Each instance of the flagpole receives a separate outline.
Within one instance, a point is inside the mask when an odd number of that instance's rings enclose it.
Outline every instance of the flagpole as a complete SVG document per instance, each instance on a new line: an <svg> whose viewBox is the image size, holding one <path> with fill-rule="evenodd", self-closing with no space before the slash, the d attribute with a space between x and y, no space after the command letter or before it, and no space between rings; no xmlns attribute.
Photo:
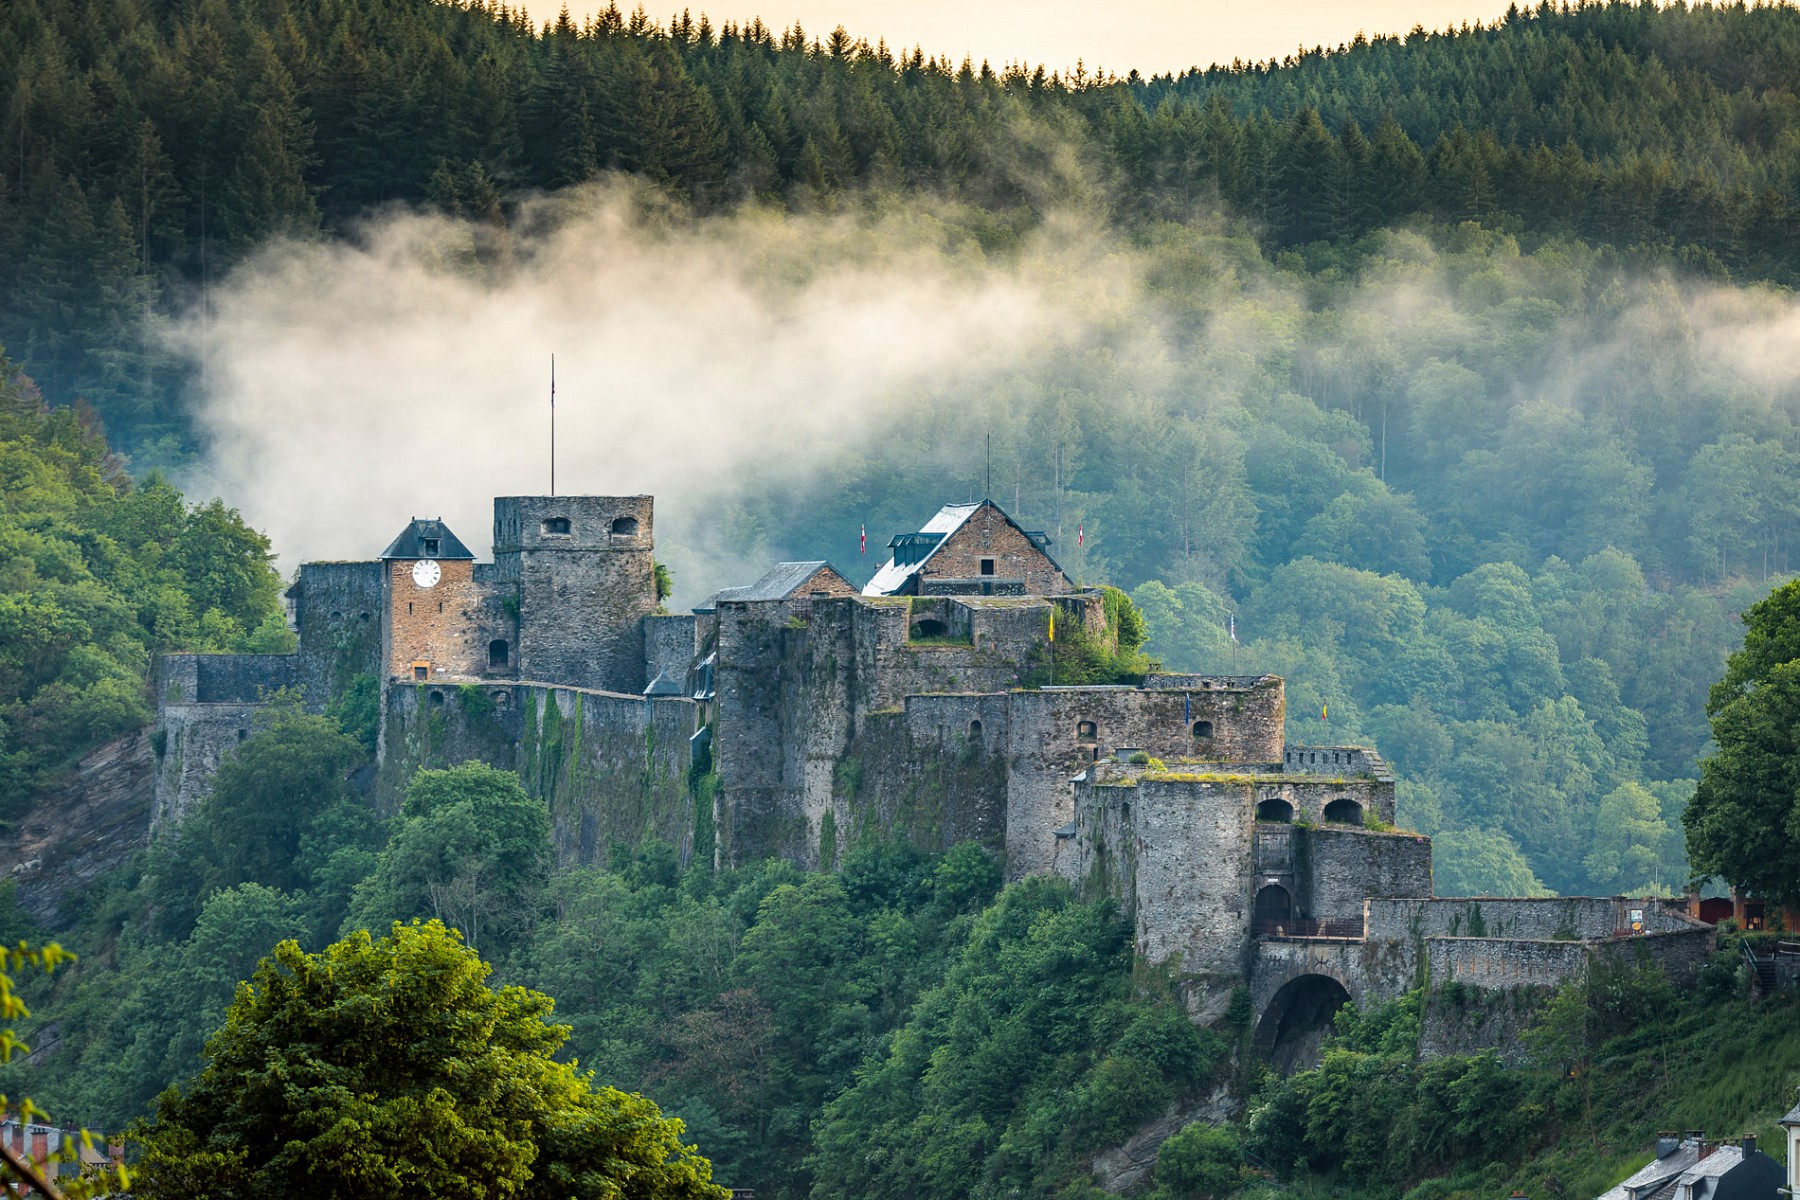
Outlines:
<svg viewBox="0 0 1800 1200"><path fill-rule="evenodd" d="M556 494L555 475L555 396L556 392L555 383L555 365L554 352L550 357L550 494L553 498Z"/></svg>

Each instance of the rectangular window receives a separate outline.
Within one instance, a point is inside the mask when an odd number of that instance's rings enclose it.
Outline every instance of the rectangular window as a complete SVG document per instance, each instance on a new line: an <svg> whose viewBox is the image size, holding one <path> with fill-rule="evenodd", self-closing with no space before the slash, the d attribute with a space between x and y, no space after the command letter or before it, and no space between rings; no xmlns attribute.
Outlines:
<svg viewBox="0 0 1800 1200"><path fill-rule="evenodd" d="M412 664L413 677L418 680L423 680L428 678L429 672L429 662L416 662Z"/></svg>
<svg viewBox="0 0 1800 1200"><path fill-rule="evenodd" d="M438 555L439 551L439 540L434 538L424 538L422 542L423 554L428 557L434 557Z"/></svg>
<svg viewBox="0 0 1800 1200"><path fill-rule="evenodd" d="M995 573L995 563L993 559L989 558L984 558L980 560L980 574L984 576L993 576Z"/></svg>

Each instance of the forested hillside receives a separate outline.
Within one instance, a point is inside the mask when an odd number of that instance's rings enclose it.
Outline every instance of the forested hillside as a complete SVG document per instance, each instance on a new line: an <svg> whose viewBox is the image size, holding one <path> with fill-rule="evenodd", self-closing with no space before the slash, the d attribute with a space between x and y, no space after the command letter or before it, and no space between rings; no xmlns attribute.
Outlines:
<svg viewBox="0 0 1800 1200"><path fill-rule="evenodd" d="M1515 10L1493 28L1384 37L1278 64L1235 65L1153 80L1050 76L1025 66L959 65L833 33L710 24L703 15L661 24L639 12L535 29L511 10L409 0L17 0L0 17L0 337L55 403L85 395L131 452L177 457L189 446L182 390L197 364L174 357L157 336L157 312L196 301L245 252L270 235L340 231L373 205L430 203L486 220L501 220L520 189L563 187L607 168L642 174L710 207L762 196L805 207L859 189L932 189L998 211L1042 212L1056 192L1036 185L1066 149L1094 170L1117 220L1184 219L1219 202L1253 222L1270 248L1355 235L1417 213L1589 240L1677 261L1702 274L1793 283L1800 219L1791 213L1800 145L1792 82L1800 56L1800 14L1786 7L1607 5Z"/></svg>

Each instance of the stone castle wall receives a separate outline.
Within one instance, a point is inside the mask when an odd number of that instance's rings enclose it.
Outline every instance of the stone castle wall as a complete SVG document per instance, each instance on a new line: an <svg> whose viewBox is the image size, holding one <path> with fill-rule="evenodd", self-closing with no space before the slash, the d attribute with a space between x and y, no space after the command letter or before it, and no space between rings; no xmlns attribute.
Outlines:
<svg viewBox="0 0 1800 1200"><path fill-rule="evenodd" d="M416 677L415 663L426 664L427 680L479 678L485 666L487 641L481 617L484 589L474 580L474 563L469 560L437 560L441 576L435 585L426 589L413 580L414 561L399 559L383 562L387 583L386 625L383 636L388 649L384 671L386 678L411 681Z"/></svg>
<svg viewBox="0 0 1800 1200"><path fill-rule="evenodd" d="M378 562L327 562L302 564L296 584L288 590L299 635L299 681L309 708L322 708L360 674L382 678L381 636L385 604L382 565Z"/></svg>
<svg viewBox="0 0 1800 1200"><path fill-rule="evenodd" d="M698 813L690 784L690 738L694 732L695 704L684 698L657 699L506 682L392 686L385 697L381 764L375 792L379 808L396 812L407 781L419 768L442 768L473 760L517 772L531 794L544 800L552 816L554 843L563 865L602 862L611 841L633 846L652 835L676 845L685 863L696 853L710 860L712 812Z"/></svg>
<svg viewBox="0 0 1800 1200"><path fill-rule="evenodd" d="M1319 920L1347 920L1362 926L1367 898L1424 897L1432 895L1432 861L1430 840L1418 835L1323 827L1293 832L1306 847L1304 855L1306 870L1297 877L1296 904L1303 916Z"/></svg>
<svg viewBox="0 0 1800 1200"><path fill-rule="evenodd" d="M641 692L645 661L643 619L655 613L653 502L650 496L602 497L519 497L495 499L494 541L495 577L518 583L518 677L528 680L625 693Z"/></svg>
<svg viewBox="0 0 1800 1200"><path fill-rule="evenodd" d="M928 589L930 579L1023 579L1027 594L1054 595L1071 590L1068 578L1050 563L1036 545L990 504L977 511L942 543L914 578ZM983 573L983 560L988 560L992 569Z"/></svg>

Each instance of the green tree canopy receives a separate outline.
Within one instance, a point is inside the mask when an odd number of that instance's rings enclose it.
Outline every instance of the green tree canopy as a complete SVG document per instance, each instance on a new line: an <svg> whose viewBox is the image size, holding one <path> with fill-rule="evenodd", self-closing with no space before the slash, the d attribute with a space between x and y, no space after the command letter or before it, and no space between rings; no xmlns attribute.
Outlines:
<svg viewBox="0 0 1800 1200"><path fill-rule="evenodd" d="M1683 816L1690 863L1698 876L1717 875L1770 901L1800 905L1800 581L1782 586L1743 613L1747 629L1744 648L1731 656L1724 676L1713 688L1707 706L1717 750L1702 761L1700 782Z"/></svg>
<svg viewBox="0 0 1800 1200"><path fill-rule="evenodd" d="M553 1058L569 1030L549 1023L551 998L520 987L489 988L489 968L451 932L437 922L401 924L377 942L365 932L310 955L285 940L240 990L208 1047L209 1064L184 1090L164 1093L154 1118L140 1129L145 1154L134 1194L151 1200L180 1196L282 1197L523 1198L594 1200L723 1200L727 1193L710 1182L710 1164L681 1141L683 1127L642 1097L595 1085L591 1076Z"/></svg>

